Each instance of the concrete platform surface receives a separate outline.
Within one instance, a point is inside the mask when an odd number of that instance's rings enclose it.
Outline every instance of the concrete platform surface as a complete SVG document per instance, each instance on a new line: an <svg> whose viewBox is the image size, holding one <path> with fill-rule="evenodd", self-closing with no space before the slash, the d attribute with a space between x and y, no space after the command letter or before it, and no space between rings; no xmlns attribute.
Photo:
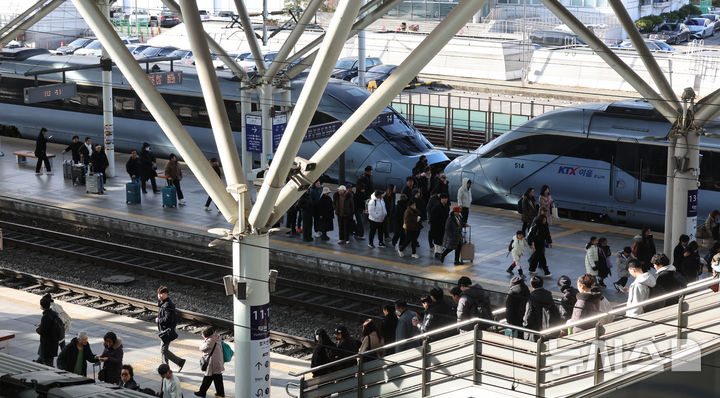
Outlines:
<svg viewBox="0 0 720 398"><path fill-rule="evenodd" d="M102 354L102 338L107 331L114 331L123 341L124 353L123 363L133 365L135 379L141 388L150 388L156 391L160 388L160 380L156 370L161 361L159 340L154 324L131 318L56 300L72 319L71 328L66 337L66 344L80 331L85 331L89 337L89 343L94 354ZM8 350L4 353L28 360L36 360L40 336L35 332L35 325L39 324L42 312L39 305L40 296L0 286L0 330L15 333L15 338L10 341ZM201 342L200 336L178 330L180 337L171 344L171 351L188 360L182 372L176 373L180 379L184 397L192 397L194 392L198 390L204 374L199 367L200 352L198 348ZM309 362L277 354L271 353L271 397L287 397L285 387L288 382L296 380L288 376L288 372L309 369ZM226 397L234 397L234 362L225 363L225 371L223 375ZM88 377L93 377L92 366L88 363ZM212 396L215 392L213 385L208 391L208 396ZM175 372L176 366L171 364L171 369Z"/></svg>
<svg viewBox="0 0 720 398"><path fill-rule="evenodd" d="M30 160L28 165L18 165L12 152L34 148L34 141L1 137L1 149L6 155L0 158L0 202L32 203L49 208L92 214L102 219L126 220L141 228L161 228L209 238L208 228L230 226L213 206L210 212L203 210L207 194L184 164L182 186L188 205L175 208L162 208L161 195L149 193L142 195L142 204L130 205L125 203L124 184L130 181L125 171L126 154L116 154L116 167L117 177L108 179L107 192L103 195L86 194L84 186L73 186L70 180L63 179L60 153L65 146L49 144L48 151L59 155L54 162L54 175L34 175L34 161ZM347 245L337 245L337 224L328 242L316 238L313 242L304 242L301 237L289 237L282 233L272 235L270 243L272 251L289 256L304 255L318 263L324 262L365 269L399 280L405 278L411 283L418 278L428 278L430 284L437 283L454 284L459 277L466 275L495 291L506 292L511 277L505 270L512 261L507 251L509 241L522 224L516 211L477 206L472 207L469 220L472 227L472 240L475 245L475 261L454 267L451 254L442 265L429 250L426 225L420 235L419 259L412 259L407 248L405 257L400 258L392 247L370 249L367 240L353 240ZM562 219L553 223L550 228L554 245L546 251L552 278L547 280L546 286L557 292L556 279L563 274L575 278L584 273L585 245L590 236L607 237L613 252L632 245L634 235L640 233L638 229ZM617 292L610 284L618 278L610 276L606 296L613 302L626 301L626 294ZM658 250L662 250L662 234L654 233ZM527 273L527 259L531 253L523 255L523 267ZM167 160L159 159L158 169L163 169ZM562 203L562 197L555 197L558 202ZM165 180L158 179L158 184L163 184ZM366 239L370 229L365 228Z"/></svg>

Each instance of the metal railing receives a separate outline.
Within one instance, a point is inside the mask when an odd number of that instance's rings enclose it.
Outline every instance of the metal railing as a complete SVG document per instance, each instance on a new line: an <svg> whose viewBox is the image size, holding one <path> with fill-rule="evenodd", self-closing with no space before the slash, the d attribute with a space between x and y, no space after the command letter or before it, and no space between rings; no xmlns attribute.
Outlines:
<svg viewBox="0 0 720 398"><path fill-rule="evenodd" d="M553 110L561 106L529 100L523 101L457 95L449 93L418 93L409 92L401 94L394 99L392 106L420 131L435 147L451 150L469 152L483 144L536 116Z"/></svg>
<svg viewBox="0 0 720 398"><path fill-rule="evenodd" d="M667 370L677 362L686 363L720 347L720 309L717 305L718 296L707 288L717 284L719 279L707 279L690 285L686 288L629 306L624 306L574 322L539 331L518 327L495 321L477 318L453 325L302 372L290 372L291 376L300 377L298 398L319 397L422 396L447 391L451 382L454 389L475 385L486 385L506 390L510 394L527 394L546 397L597 394L635 382L639 372ZM626 311L676 299L678 303L634 317L626 316ZM473 324L474 330L440 340L430 341L442 333ZM403 344L419 346L378 359L371 357ZM595 323L595 327L563 337L557 337L560 330ZM534 335L537 341L530 341L497 333L506 331ZM320 377L306 379L306 375L325 369L335 369L344 366L348 367ZM654 350L637 350L638 344L653 343ZM680 341L693 340L698 346L681 346ZM610 315L619 319L603 324Z"/></svg>

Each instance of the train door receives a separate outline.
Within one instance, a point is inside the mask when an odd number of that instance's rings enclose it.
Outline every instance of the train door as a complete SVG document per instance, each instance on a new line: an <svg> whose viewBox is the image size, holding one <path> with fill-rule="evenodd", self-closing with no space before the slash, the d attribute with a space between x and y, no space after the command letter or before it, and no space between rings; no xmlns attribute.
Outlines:
<svg viewBox="0 0 720 398"><path fill-rule="evenodd" d="M388 184L394 184L401 189L403 185L398 185L398 181L394 181L391 177L392 171L392 163L388 161L384 161L380 160L375 162L373 173L373 181L376 187L387 187Z"/></svg>
<svg viewBox="0 0 720 398"><path fill-rule="evenodd" d="M636 140L631 140L619 139L616 144L615 154L613 158L612 168L611 185L612 194L617 202L628 203L634 203L637 198L637 191L639 171L639 167L638 144Z"/></svg>

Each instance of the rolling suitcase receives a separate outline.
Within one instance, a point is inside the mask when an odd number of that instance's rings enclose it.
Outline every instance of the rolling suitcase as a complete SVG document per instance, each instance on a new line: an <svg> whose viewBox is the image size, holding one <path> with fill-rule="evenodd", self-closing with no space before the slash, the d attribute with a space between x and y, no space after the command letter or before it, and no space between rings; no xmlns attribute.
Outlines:
<svg viewBox="0 0 720 398"><path fill-rule="evenodd" d="M463 229L464 238L464 242L461 248L461 256L460 256L462 260L467 260L471 262L473 261L475 252L475 247L471 240L471 228L469 226ZM467 231L467 234L464 232Z"/></svg>
<svg viewBox="0 0 720 398"><path fill-rule="evenodd" d="M71 176L73 185L85 185L86 166L79 164L71 166Z"/></svg>
<svg viewBox="0 0 720 398"><path fill-rule="evenodd" d="M63 163L63 178L66 179L72 179L72 160L64 160Z"/></svg>
<svg viewBox="0 0 720 398"><path fill-rule="evenodd" d="M177 192L175 186L171 185L167 185L162 188L162 197L163 207L177 207Z"/></svg>
<svg viewBox="0 0 720 398"><path fill-rule="evenodd" d="M104 190L102 177L102 173L97 173L95 174L88 174L86 177L86 192L94 194L103 194Z"/></svg>
<svg viewBox="0 0 720 398"><path fill-rule="evenodd" d="M140 186L135 180L125 185L126 197L126 204L137 204L141 203Z"/></svg>

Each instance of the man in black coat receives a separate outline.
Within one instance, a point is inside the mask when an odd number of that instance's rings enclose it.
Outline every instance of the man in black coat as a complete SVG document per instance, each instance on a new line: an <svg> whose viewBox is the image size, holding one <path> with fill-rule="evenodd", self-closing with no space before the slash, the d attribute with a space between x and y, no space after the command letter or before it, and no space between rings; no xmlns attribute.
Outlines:
<svg viewBox="0 0 720 398"><path fill-rule="evenodd" d="M656 270L656 285L650 289L650 298L652 298L679 290L687 287L687 281L676 269L670 262L666 255L661 252L652 256L650 261ZM664 304L654 304L650 306L652 308L645 308L645 312L666 306L678 303L678 296L664 301Z"/></svg>
<svg viewBox="0 0 720 398"><path fill-rule="evenodd" d="M402 188L401 193L405 195L408 199L412 199L414 197L413 192L415 181L414 177L410 176L406 178L406 185Z"/></svg>
<svg viewBox="0 0 720 398"><path fill-rule="evenodd" d="M132 150L129 158L126 164L126 170L133 182L139 183L141 174L141 164L136 150Z"/></svg>
<svg viewBox="0 0 720 398"><path fill-rule="evenodd" d="M169 297L169 289L164 286L160 286L157 291L158 305L159 307L157 320L158 332L168 331L161 339L161 349L162 361L167 364L169 360L179 366L178 373L182 370L186 360L179 357L169 350L169 345L177 336L175 330L177 323L176 307Z"/></svg>
<svg viewBox="0 0 720 398"><path fill-rule="evenodd" d="M58 357L57 364L59 369L74 373L83 376L87 376L87 362L97 363L99 361L94 355L88 342L88 335L84 332L79 332L77 337L73 338L70 343L66 345Z"/></svg>
<svg viewBox="0 0 720 398"><path fill-rule="evenodd" d="M93 148L90 137L86 137L83 144L79 147L78 151L82 163L87 166L90 162L90 158L93 152Z"/></svg>
<svg viewBox="0 0 720 398"><path fill-rule="evenodd" d="M360 343L358 340L351 337L346 326L339 325L334 331L334 336L337 341L332 360L335 361L357 354L360 347ZM354 361L350 361L348 360L338 366L336 370L350 367L355 365Z"/></svg>
<svg viewBox="0 0 720 398"><path fill-rule="evenodd" d="M356 239L364 239L364 223L366 216L366 211L365 202L369 199L374 191L374 187L372 179L372 174L373 170L371 165L367 165L364 170L364 174L357 180L356 188L354 196L355 200L355 219L356 221L354 235Z"/></svg>
<svg viewBox="0 0 720 398"><path fill-rule="evenodd" d="M302 228L303 240L306 242L311 242L314 240L312 236L313 214L313 202L311 197L309 191L305 191L301 197L298 202L298 210L300 210L302 218Z"/></svg>
<svg viewBox="0 0 720 398"><path fill-rule="evenodd" d="M425 310L422 321L413 320L413 324L418 327L420 333L426 333L449 325L456 322L454 315L449 304L444 299L442 290L438 288L433 288L430 295L423 296L420 301ZM448 337L454 334L456 330L452 330L438 334L428 340L433 341Z"/></svg>
<svg viewBox="0 0 720 398"><path fill-rule="evenodd" d="M430 226L429 231L429 241L431 248L434 247L442 246L445 229L445 224L450 213L449 200L448 196L440 193L438 202L430 208L429 204L429 222ZM438 250L435 250L435 258L439 258L441 254Z"/></svg>
<svg viewBox="0 0 720 398"><path fill-rule="evenodd" d="M533 291L531 292L526 305L526 310L523 319L523 326L526 328L539 331L559 324L561 321L560 313L553 299L551 292L543 288L543 279L538 276L533 276L530 281Z"/></svg>
<svg viewBox="0 0 720 398"><path fill-rule="evenodd" d="M84 145L79 141L79 137L76 135L72 137L72 142L64 149L62 153L71 152L72 160L73 164L79 164L81 159L80 154L80 148Z"/></svg>
<svg viewBox="0 0 720 398"><path fill-rule="evenodd" d="M680 269L684 259L685 248L688 246L690 240L688 235L682 234L679 239L678 243L675 247L673 251L673 255L672 264L677 268L675 269Z"/></svg>
<svg viewBox="0 0 720 398"><path fill-rule="evenodd" d="M440 176L435 179L437 182L436 184L432 185L431 192L431 194L435 194L437 193L444 194L449 196L449 184L447 180L446 176L441 174Z"/></svg>
<svg viewBox="0 0 720 398"><path fill-rule="evenodd" d="M102 149L102 145L96 145L90 159L91 167L91 171L94 173L101 173L103 178L103 184L107 183L106 182L106 169L109 165L108 159L105 153Z"/></svg>
<svg viewBox="0 0 720 398"><path fill-rule="evenodd" d="M49 158L47 156L47 144L48 138L46 137L47 129L43 127L40 131L36 139L36 145L35 149L34 154L37 158L36 169L36 175L41 174L40 170L43 162L44 162L47 174L50 175L52 174Z"/></svg>
<svg viewBox="0 0 720 398"><path fill-rule="evenodd" d="M507 323L514 326L523 327L523 321L526 311L526 305L530 296L530 291L525 282L524 277L520 276L514 276L511 280L511 286L506 299L506 319ZM524 334L513 331L512 336L522 338Z"/></svg>
<svg viewBox="0 0 720 398"><path fill-rule="evenodd" d="M382 310L384 315L384 317L381 322L381 332L385 345L395 342L395 338L398 319L396 314L394 305L389 303L384 305Z"/></svg>
<svg viewBox="0 0 720 398"><path fill-rule="evenodd" d="M140 155L141 173L141 188L143 193L147 193L146 188L146 182L150 180L153 189L153 193L159 193L155 179L157 166L156 165L156 158L151 149L149 144L145 142L142 147Z"/></svg>
<svg viewBox="0 0 720 398"><path fill-rule="evenodd" d="M38 350L38 359L35 361L49 366L53 366L53 359L57 356L59 336L57 327L58 317L57 313L50 309L51 301L46 296L40 300L40 304L43 311L40 324L36 325L36 331L40 336L40 344Z"/></svg>

